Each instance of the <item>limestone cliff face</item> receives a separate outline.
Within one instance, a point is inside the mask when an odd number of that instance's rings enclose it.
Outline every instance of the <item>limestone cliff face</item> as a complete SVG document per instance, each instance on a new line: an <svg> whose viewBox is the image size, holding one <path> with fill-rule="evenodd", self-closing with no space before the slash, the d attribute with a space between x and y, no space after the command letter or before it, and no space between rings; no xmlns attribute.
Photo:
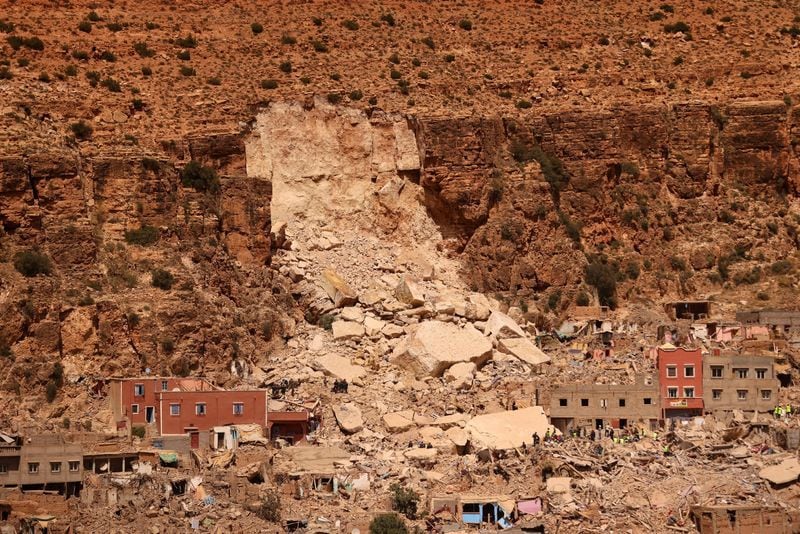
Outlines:
<svg viewBox="0 0 800 534"><path fill-rule="evenodd" d="M706 270L739 241L747 241L752 255L763 253L767 261L794 249L794 219L790 214L800 178L797 149L798 111L781 102L737 102L717 107L700 102L603 110L587 109L536 117L526 122L501 118L419 119L417 132L423 155L421 181L427 192L431 214L457 239L456 248L462 251L468 275L483 290L542 290L552 286L575 286L581 282L586 252L604 251L624 261L652 264L657 271L672 256L684 257L691 264L699 246L707 242L710 261L699 261L698 271ZM527 155L537 146L547 157L562 162L566 178L555 193L537 159ZM780 228L765 240L757 239L767 219L752 221L752 212L763 210L762 214L773 216ZM580 241L568 237L569 224L580 229ZM680 287L676 284L657 283L667 292Z"/></svg>

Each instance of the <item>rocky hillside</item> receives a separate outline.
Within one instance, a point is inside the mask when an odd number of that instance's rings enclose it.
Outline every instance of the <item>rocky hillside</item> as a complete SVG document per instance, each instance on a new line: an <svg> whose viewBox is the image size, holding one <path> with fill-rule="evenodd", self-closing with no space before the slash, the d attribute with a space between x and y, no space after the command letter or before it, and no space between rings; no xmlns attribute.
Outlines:
<svg viewBox="0 0 800 534"><path fill-rule="evenodd" d="M351 278L372 276L393 261L409 261L422 271L433 265L448 286L492 293L552 321L572 303L653 304L676 297L712 296L723 303L784 305L796 298L798 152L798 14L789 3L718 2L657 4L577 2L568 10L547 0L512 10L503 2L411 2L353 6L330 2L291 2L264 9L247 2L161 4L118 2L107 8L91 3L16 2L4 7L0 19L0 380L10 399L3 414L19 425L63 416L101 420L86 397L68 407L42 403L43 398L90 395L76 385L97 377L144 372L204 373L222 384L259 378L259 364L291 338L299 321L318 318L313 294L294 289L291 283L318 275L326 262ZM318 261L278 272L270 266L272 252L293 240L319 252Z"/></svg>

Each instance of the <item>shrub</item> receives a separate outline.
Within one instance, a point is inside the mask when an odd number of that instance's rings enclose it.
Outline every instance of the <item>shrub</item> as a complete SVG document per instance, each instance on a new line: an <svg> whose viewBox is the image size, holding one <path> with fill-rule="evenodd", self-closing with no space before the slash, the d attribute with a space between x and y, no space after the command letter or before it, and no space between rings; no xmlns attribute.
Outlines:
<svg viewBox="0 0 800 534"><path fill-rule="evenodd" d="M189 66L182 66L180 69L180 74L186 77L196 76L196 72L195 69Z"/></svg>
<svg viewBox="0 0 800 534"><path fill-rule="evenodd" d="M190 187L198 191L209 192L216 193L219 189L219 180L215 170L212 168L204 166L197 161L192 160L181 170L181 181L184 186Z"/></svg>
<svg viewBox="0 0 800 534"><path fill-rule="evenodd" d="M78 301L78 305L81 306L89 306L94 304L95 302L93 298L89 295L87 294Z"/></svg>
<svg viewBox="0 0 800 534"><path fill-rule="evenodd" d="M14 258L14 268L25 277L34 277L40 274L49 275L52 270L52 265L48 256L38 250L30 249L16 254Z"/></svg>
<svg viewBox="0 0 800 534"><path fill-rule="evenodd" d="M62 418L62 427L65 429L69 430L71 426L71 422L69 418L65 416L65 417Z"/></svg>
<svg viewBox="0 0 800 534"><path fill-rule="evenodd" d="M359 90L353 90L348 95L350 100L355 101L361 100L363 97L363 93Z"/></svg>
<svg viewBox="0 0 800 534"><path fill-rule="evenodd" d="M127 318L128 324L130 328L134 328L139 325L139 324L141 320L140 316L136 313L134 312L130 312L127 314Z"/></svg>
<svg viewBox="0 0 800 534"><path fill-rule="evenodd" d="M186 61L190 60L191 56L189 50L183 50L179 52L178 51L177 57L178 59Z"/></svg>
<svg viewBox="0 0 800 534"><path fill-rule="evenodd" d="M123 25L118 22L113 22L106 25L106 28L112 32L118 32L122 30L123 29Z"/></svg>
<svg viewBox="0 0 800 534"><path fill-rule="evenodd" d="M265 521L276 522L280 521L281 517L281 503L279 495L276 492L270 491L264 497L260 503L256 512L259 517Z"/></svg>
<svg viewBox="0 0 800 534"><path fill-rule="evenodd" d="M77 67L74 65L68 65L65 69L65 75L68 76L72 77L77 76L78 70L77 72Z"/></svg>
<svg viewBox="0 0 800 534"><path fill-rule="evenodd" d="M398 54L395 52L388 57L389 61L394 64L398 64L400 63L400 59Z"/></svg>
<svg viewBox="0 0 800 534"><path fill-rule="evenodd" d="M15 30L15 25L11 22L9 22L5 20L0 20L0 33L11 33Z"/></svg>
<svg viewBox="0 0 800 534"><path fill-rule="evenodd" d="M627 276L632 280L636 280L640 275L640 271L639 266L637 262L632 260L627 263L625 270Z"/></svg>
<svg viewBox="0 0 800 534"><path fill-rule="evenodd" d="M327 96L327 101L331 104L335 105L340 104L342 96L336 93L329 93Z"/></svg>
<svg viewBox="0 0 800 534"><path fill-rule="evenodd" d="M557 309L560 303L561 297L561 290L556 290L548 296L548 308L553 311Z"/></svg>
<svg viewBox="0 0 800 534"><path fill-rule="evenodd" d="M649 20L653 21L657 21L662 20L667 17L662 12L658 11L654 12L651 12L649 16Z"/></svg>
<svg viewBox="0 0 800 534"><path fill-rule="evenodd" d="M608 306L612 309L616 307L616 298L617 270L602 257L593 257L590 262L586 265L584 273L586 283L596 288L601 305Z"/></svg>
<svg viewBox="0 0 800 534"><path fill-rule="evenodd" d="M448 54L444 56L445 63L446 62L450 63L453 62L455 60L455 56L452 54Z"/></svg>
<svg viewBox="0 0 800 534"><path fill-rule="evenodd" d="M735 222L735 218L731 212L727 210L722 210L719 215L719 220L724 223L727 224L732 224Z"/></svg>
<svg viewBox="0 0 800 534"><path fill-rule="evenodd" d="M102 20L102 19L97 12L93 11L91 11L87 16L87 20L94 22L98 22Z"/></svg>
<svg viewBox="0 0 800 534"><path fill-rule="evenodd" d="M6 40L13 50L19 50L22 46L32 50L40 51L44 50L44 43L37 37L21 37L14 35L9 35Z"/></svg>
<svg viewBox="0 0 800 534"><path fill-rule="evenodd" d="M268 89L270 90L275 89L278 87L278 83L276 80L272 79L266 79L261 81L261 88L264 89Z"/></svg>
<svg viewBox="0 0 800 534"><path fill-rule="evenodd" d="M590 303L590 298L589 296L586 292L582 291L578 293L576 297L576 301L575 301L578 306L588 306Z"/></svg>
<svg viewBox="0 0 800 534"><path fill-rule="evenodd" d="M760 291L757 293L757 297L759 300L766 301L770 299L770 295L767 293L763 291Z"/></svg>
<svg viewBox="0 0 800 534"><path fill-rule="evenodd" d="M369 105L374 106L378 105L378 101L377 97L373 97L375 96L371 97L370 97L368 101Z"/></svg>
<svg viewBox="0 0 800 534"><path fill-rule="evenodd" d="M48 403L52 403L55 399L58 393L58 386L53 382L51 381L47 383L46 390L46 398Z"/></svg>
<svg viewBox="0 0 800 534"><path fill-rule="evenodd" d="M4 343L0 343L0 357L5 358L11 358L13 355L11 348L8 344Z"/></svg>
<svg viewBox="0 0 800 534"><path fill-rule="evenodd" d="M85 20L79 23L78 28L81 32L90 33L92 30L92 25L89 21Z"/></svg>
<svg viewBox="0 0 800 534"><path fill-rule="evenodd" d="M523 99L516 102L515 106L519 109L528 109L532 107L532 103L530 101L526 100Z"/></svg>
<svg viewBox="0 0 800 534"><path fill-rule="evenodd" d="M679 21L673 24L666 24L664 27L664 31L667 33L682 33L686 34L690 32L690 28L684 21Z"/></svg>
<svg viewBox="0 0 800 534"><path fill-rule="evenodd" d="M749 271L744 271L736 274L733 281L738 285L746 284L750 285L758 282L761 278L761 271L759 267L755 267Z"/></svg>
<svg viewBox="0 0 800 534"><path fill-rule="evenodd" d="M420 78L425 80L429 79L429 73L426 71L420 71L418 75L419 75Z"/></svg>
<svg viewBox="0 0 800 534"><path fill-rule="evenodd" d="M287 34L283 34L281 38L281 43L285 45L295 45L297 41L295 37L291 35Z"/></svg>
<svg viewBox="0 0 800 534"><path fill-rule="evenodd" d="M422 39L422 43L432 50L435 49L435 44L432 38L433 37L428 36Z"/></svg>
<svg viewBox="0 0 800 534"><path fill-rule="evenodd" d="M313 40L312 45L315 51L321 53L327 53L328 51L328 47L323 41L317 40Z"/></svg>
<svg viewBox="0 0 800 534"><path fill-rule="evenodd" d="M490 205L496 204L502 200L504 189L504 183L500 177L496 177L491 180L489 187L488 201Z"/></svg>
<svg viewBox="0 0 800 534"><path fill-rule="evenodd" d="M144 107L144 102L140 99L137 98L132 100L132 105L133 109L137 111L141 111Z"/></svg>
<svg viewBox="0 0 800 534"><path fill-rule="evenodd" d="M180 47L185 48L196 48L198 43L195 37L191 33L185 37L180 37L175 40L175 44Z"/></svg>
<svg viewBox="0 0 800 534"><path fill-rule="evenodd" d="M133 47L136 53L141 57L147 58L155 56L155 50L149 48L146 42L136 42Z"/></svg>
<svg viewBox="0 0 800 534"><path fill-rule="evenodd" d="M314 25L319 27L320 26L323 24L323 19L319 17L314 17L313 16L312 21Z"/></svg>
<svg viewBox="0 0 800 534"><path fill-rule="evenodd" d="M262 33L264 29L262 25L263 24L257 23L259 22L255 22L251 24L251 30L253 34L257 35Z"/></svg>
<svg viewBox="0 0 800 534"><path fill-rule="evenodd" d="M119 82L110 77L109 77L100 82L103 87L107 88L111 92L121 92L121 87Z"/></svg>
<svg viewBox="0 0 800 534"><path fill-rule="evenodd" d="M148 77L152 75L152 70L151 68L147 66L143 66L141 70L143 76Z"/></svg>
<svg viewBox="0 0 800 534"><path fill-rule="evenodd" d="M392 494L392 510L396 511L401 513L410 519L415 519L416 517L419 500L419 494L412 489L404 487L397 483L394 483L389 487Z"/></svg>
<svg viewBox="0 0 800 534"><path fill-rule="evenodd" d="M662 4L660 7L661 11L665 12L666 13L674 13L674 8L672 5L668 4Z"/></svg>
<svg viewBox="0 0 800 534"><path fill-rule="evenodd" d="M9 80L13 79L13 74L7 67L3 66L4 67L0 67L0 80Z"/></svg>
<svg viewBox="0 0 800 534"><path fill-rule="evenodd" d="M146 429L145 427L140 425L136 425L131 427L131 433L132 437L136 437L140 439L144 439L146 434Z"/></svg>
<svg viewBox="0 0 800 534"><path fill-rule="evenodd" d="M370 534L408 534L408 530L403 520L396 513L387 513L376 516L371 522L369 526L369 530Z"/></svg>
<svg viewBox="0 0 800 534"><path fill-rule="evenodd" d="M145 225L137 229L125 231L125 240L127 243L142 246L147 246L157 242L159 239L159 232L157 228Z"/></svg>
<svg viewBox="0 0 800 534"><path fill-rule="evenodd" d="M598 43L599 44L603 46L605 46L609 45L610 42L608 37L607 36L603 36L599 38Z"/></svg>
<svg viewBox="0 0 800 534"><path fill-rule="evenodd" d="M462 19L459 23L459 27L464 30L469 31L473 30L472 29L472 24L470 20L466 19Z"/></svg>
<svg viewBox="0 0 800 534"><path fill-rule="evenodd" d="M218 86L221 85L221 79L218 77L211 77L207 79L207 84L214 86Z"/></svg>
<svg viewBox="0 0 800 534"><path fill-rule="evenodd" d="M402 78L402 73L394 69L393 68L390 72L390 78L393 80L398 80Z"/></svg>
<svg viewBox="0 0 800 534"><path fill-rule="evenodd" d="M559 210L558 213L559 219L563 226L568 237L574 242L580 244L581 240L581 224L573 221L571 219L567 214Z"/></svg>
<svg viewBox="0 0 800 534"><path fill-rule="evenodd" d="M96 87L100 79L100 75L98 72L94 71L88 71L86 74L87 79L88 79L90 84L92 87Z"/></svg>
<svg viewBox="0 0 800 534"><path fill-rule="evenodd" d="M160 344L162 349L165 353L172 353L175 348L175 342L173 338L169 337L165 337L160 340Z"/></svg>
<svg viewBox="0 0 800 534"><path fill-rule="evenodd" d="M153 30L159 28L160 26L159 24L149 21L145 23L145 28L148 30Z"/></svg>
<svg viewBox="0 0 800 534"><path fill-rule="evenodd" d="M343 21L342 25L347 29L351 31L355 31L359 29L359 25L356 21L351 19L346 19L348 20Z"/></svg>
<svg viewBox="0 0 800 534"><path fill-rule="evenodd" d="M672 256L670 259L670 265L672 269L680 271L687 271L687 266L686 262L683 258L676 256Z"/></svg>
<svg viewBox="0 0 800 534"><path fill-rule="evenodd" d="M100 56L100 59L109 62L116 62L116 55L109 51L103 51Z"/></svg>
<svg viewBox="0 0 800 534"><path fill-rule="evenodd" d="M284 73L288 74L292 72L292 66L291 61L287 60L280 63L279 68Z"/></svg>
<svg viewBox="0 0 800 534"><path fill-rule="evenodd" d="M783 259L775 262L770 266L770 271L774 274L780 275L789 273L793 271L793 266L790 260Z"/></svg>
<svg viewBox="0 0 800 534"><path fill-rule="evenodd" d="M334 321L334 316L330 314L323 314L318 321L319 326L326 330L332 330L332 324Z"/></svg>
<svg viewBox="0 0 800 534"><path fill-rule="evenodd" d="M168 271L161 269L156 269L151 272L152 277L151 286L165 290L170 290L174 282L174 278L172 274Z"/></svg>
<svg viewBox="0 0 800 534"><path fill-rule="evenodd" d="M49 83L51 81L48 73L46 72L41 72L38 77L38 80L45 83Z"/></svg>
<svg viewBox="0 0 800 534"><path fill-rule="evenodd" d="M394 17L392 13L381 14L380 20L387 23L388 26L393 27L395 26L396 22Z"/></svg>

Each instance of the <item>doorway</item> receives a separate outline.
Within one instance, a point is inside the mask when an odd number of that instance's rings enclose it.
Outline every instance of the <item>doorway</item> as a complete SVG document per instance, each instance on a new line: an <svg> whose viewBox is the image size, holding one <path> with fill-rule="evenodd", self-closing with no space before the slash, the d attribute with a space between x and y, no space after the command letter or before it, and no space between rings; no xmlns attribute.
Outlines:
<svg viewBox="0 0 800 534"><path fill-rule="evenodd" d="M595 429L598 430L603 430L604 426L603 421L603 419L595 419Z"/></svg>
<svg viewBox="0 0 800 534"><path fill-rule="evenodd" d="M190 434L190 447L193 449L198 449L199 447L199 438L200 436L199 431L191 431Z"/></svg>
<svg viewBox="0 0 800 534"><path fill-rule="evenodd" d="M155 422L155 416L154 407L150 406L148 406L147 408L146 406L146 411L145 415L146 423L150 424Z"/></svg>

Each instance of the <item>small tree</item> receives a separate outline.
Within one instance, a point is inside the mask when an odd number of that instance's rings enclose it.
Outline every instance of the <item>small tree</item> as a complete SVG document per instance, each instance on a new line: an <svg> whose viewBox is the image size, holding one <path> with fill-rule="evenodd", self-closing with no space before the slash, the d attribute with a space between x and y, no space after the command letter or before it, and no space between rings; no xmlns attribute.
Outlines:
<svg viewBox="0 0 800 534"><path fill-rule="evenodd" d="M195 160L191 160L181 171L181 180L183 185L194 189L198 191L217 192L219 188L219 180L214 169L204 166Z"/></svg>
<svg viewBox="0 0 800 534"><path fill-rule="evenodd" d="M413 489L406 488L397 483L393 483L390 487L392 494L392 509L401 513L410 519L414 519L416 518L419 496Z"/></svg>
<svg viewBox="0 0 800 534"><path fill-rule="evenodd" d="M258 516L266 521L277 522L281 520L281 502L277 493L270 491L263 498L256 512Z"/></svg>
<svg viewBox="0 0 800 534"><path fill-rule="evenodd" d="M251 24L251 30L253 34L260 34L264 31L263 25L257 22L255 22Z"/></svg>
<svg viewBox="0 0 800 534"><path fill-rule="evenodd" d="M125 241L130 244L134 244L142 246L148 246L158 241L159 237L159 232L157 228L145 225L138 229L125 231Z"/></svg>
<svg viewBox="0 0 800 534"><path fill-rule="evenodd" d="M369 530L370 534L407 534L408 530L403 520L396 513L387 513L376 516L369 525Z"/></svg>
<svg viewBox="0 0 800 534"><path fill-rule="evenodd" d="M14 259L14 266L16 270L26 277L34 277L40 274L49 275L52 269L52 265L49 257L37 250L32 249L18 253Z"/></svg>
<svg viewBox="0 0 800 534"><path fill-rule="evenodd" d="M93 133L93 128L89 125L83 121L79 121L71 124L70 128L75 138L82 141L87 140L91 138Z"/></svg>

